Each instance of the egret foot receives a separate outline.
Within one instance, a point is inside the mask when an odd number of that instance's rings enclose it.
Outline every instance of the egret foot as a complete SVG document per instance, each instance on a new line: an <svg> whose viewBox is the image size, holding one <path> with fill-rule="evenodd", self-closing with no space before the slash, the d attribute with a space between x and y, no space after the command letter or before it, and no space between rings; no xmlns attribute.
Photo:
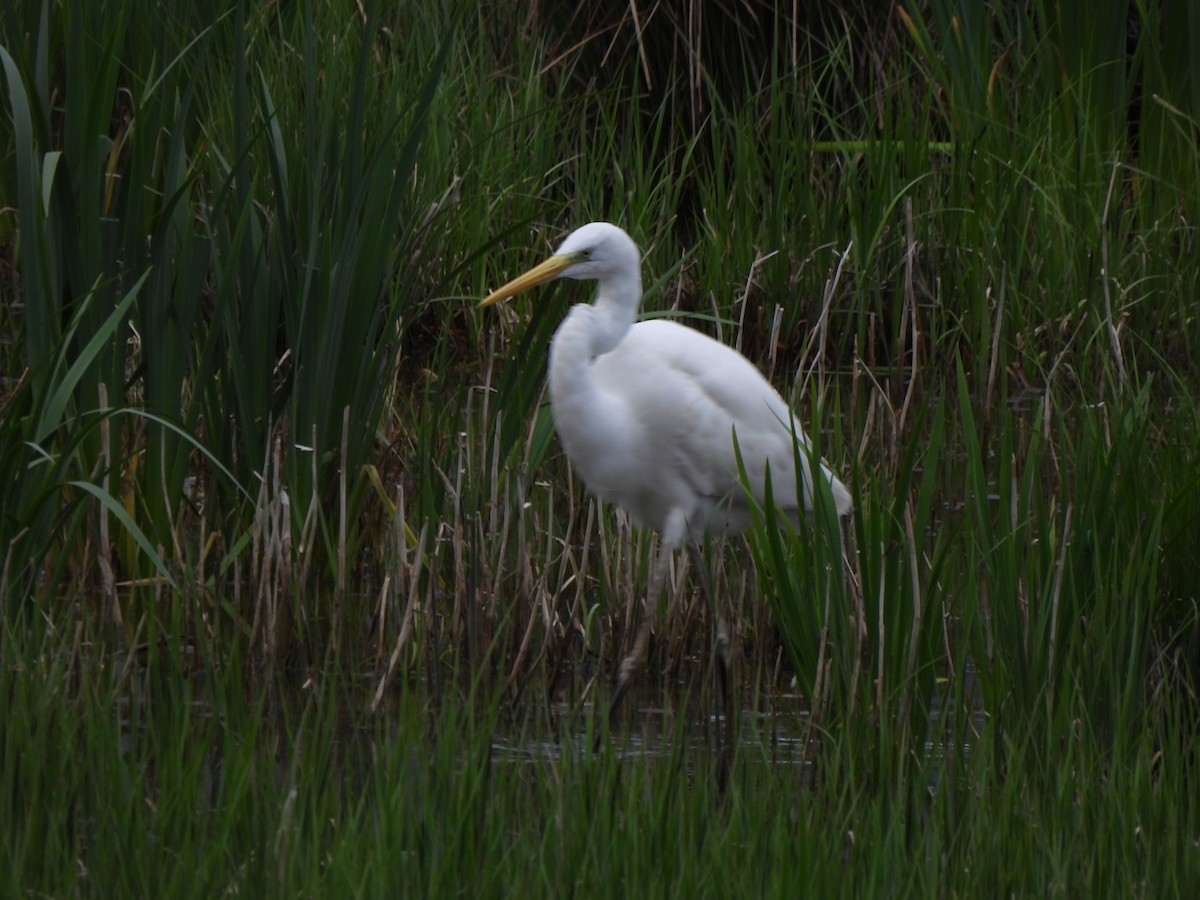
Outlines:
<svg viewBox="0 0 1200 900"><path fill-rule="evenodd" d="M608 712L607 720L610 727L622 700L646 660L652 628L652 619L648 614L640 626L632 651L622 662L613 686ZM605 730L601 728L596 732L594 752L598 750Z"/></svg>

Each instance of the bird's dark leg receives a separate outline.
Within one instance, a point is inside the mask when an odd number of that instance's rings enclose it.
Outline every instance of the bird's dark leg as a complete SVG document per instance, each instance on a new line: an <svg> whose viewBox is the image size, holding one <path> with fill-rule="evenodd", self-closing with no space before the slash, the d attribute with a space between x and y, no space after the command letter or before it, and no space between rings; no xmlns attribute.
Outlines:
<svg viewBox="0 0 1200 900"><path fill-rule="evenodd" d="M710 574L698 547L694 544L688 543L689 558L696 572L696 578L704 595L714 619L716 668L723 709L724 726L722 733L718 767L718 787L723 791L728 778L736 737L734 717L732 682L730 670L730 639L727 621L710 583Z"/></svg>
<svg viewBox="0 0 1200 900"><path fill-rule="evenodd" d="M658 600L664 586L668 569L676 544L663 537L653 569L642 620L639 626L632 650L622 661L614 683L607 717L611 722L624 696L647 658L649 642L656 616ZM603 733L602 729L596 732L595 748L598 749Z"/></svg>

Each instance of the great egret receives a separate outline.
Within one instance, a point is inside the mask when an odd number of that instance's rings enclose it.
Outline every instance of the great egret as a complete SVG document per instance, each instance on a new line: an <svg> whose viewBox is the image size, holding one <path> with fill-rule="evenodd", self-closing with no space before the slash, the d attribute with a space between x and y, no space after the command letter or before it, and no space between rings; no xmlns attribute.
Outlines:
<svg viewBox="0 0 1200 900"><path fill-rule="evenodd" d="M610 702L610 718L646 657L648 642L671 555L685 545L699 564L697 545L705 534L738 534L750 524L751 509L740 481L737 454L740 450L751 494L761 504L768 465L775 506L796 524L814 506L808 440L788 405L751 362L733 349L689 327L663 319L633 323L641 301L640 254L633 240L618 226L596 221L571 232L552 257L488 295L480 305L485 307L556 277L598 281L595 303L573 305L550 343L549 388L553 421L568 458L592 493L625 509L636 523L660 531L661 545L651 575L643 620L631 651L622 662ZM820 473L826 479L838 516L849 514L852 500L844 484L822 463ZM718 656L727 699L727 639L718 613Z"/></svg>

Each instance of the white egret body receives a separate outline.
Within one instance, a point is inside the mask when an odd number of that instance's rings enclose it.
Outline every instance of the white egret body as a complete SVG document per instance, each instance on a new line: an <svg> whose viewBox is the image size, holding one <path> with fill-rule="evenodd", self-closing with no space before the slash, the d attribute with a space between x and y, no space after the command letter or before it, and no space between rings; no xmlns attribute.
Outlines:
<svg viewBox="0 0 1200 900"><path fill-rule="evenodd" d="M646 600L646 615L631 654L623 662L612 701L614 708L642 662L670 556L680 546L696 547L705 533L736 534L748 527L752 514L739 475L737 454L740 450L751 494L761 504L768 465L775 507L798 525L813 505L813 488L808 456L809 441L786 403L753 364L735 350L687 326L664 320L634 322L641 300L640 256L636 245L624 231L609 223L593 222L569 234L551 258L490 294L481 302L485 307L557 276L599 282L595 303L573 305L551 340L549 364L549 392L554 423L567 456L590 491L626 510L637 524L659 530L662 543ZM820 466L839 517L851 510L850 492L824 464ZM796 440L805 448L796 454Z"/></svg>

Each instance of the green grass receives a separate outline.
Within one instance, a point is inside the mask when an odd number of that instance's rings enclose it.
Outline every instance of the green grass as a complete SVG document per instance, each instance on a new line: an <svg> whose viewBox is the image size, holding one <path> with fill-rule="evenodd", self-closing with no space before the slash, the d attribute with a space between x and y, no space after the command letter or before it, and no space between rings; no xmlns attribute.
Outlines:
<svg viewBox="0 0 1200 900"><path fill-rule="evenodd" d="M880 780L861 756L869 736L853 726L831 734L815 768L770 765L767 748L743 747L734 783L723 801L714 794L710 756L678 741L665 754L619 759L608 749L594 759L569 745L524 762L505 759L490 746L500 696L476 691L430 711L413 685L365 726L355 711L365 699L351 681L327 670L301 689L264 691L256 701L236 665L204 682L163 660L158 674L72 673L70 649L58 648L47 681L5 671L3 688L11 704L3 786L23 827L5 829L5 893L209 894L236 891L271 896L339 893L565 893L577 888L615 895L766 893L1067 893L1112 890L1133 894L1184 895L1199 875L1196 804L1187 803L1188 724L1166 723L1160 743L1102 756L1065 716L1052 721L1040 740L1016 739L1002 748L981 741L967 754L945 749L933 791L931 762L913 762Z"/></svg>
<svg viewBox="0 0 1200 900"><path fill-rule="evenodd" d="M0 891L2 895L775 894L1191 896L1200 882L1200 804L1195 803L1198 660L1200 262L1193 223L1200 219L1200 20L1185 4L1101 4L1085 21L1049 2L975 8L936 2L810 23L747 20L699 1L707 33L667 13L635 28L599 3L565 19L550 9L461 12L347 2L207 5L47 1L0 12L4 117L0 138L0 804ZM842 528L821 510L797 533L768 524L705 553L738 624L733 656L746 715L728 792L716 791L709 610L681 567L675 571L642 685L661 718L623 720L596 757L583 751L642 601L654 541L587 496L560 454L543 391L546 345L567 305L588 296L571 284L483 312L477 299L548 251L572 225L603 217L624 225L645 251L646 315L671 315L742 349L803 412L819 451L853 488L855 512ZM783 763L771 741L780 728L799 750Z"/></svg>

